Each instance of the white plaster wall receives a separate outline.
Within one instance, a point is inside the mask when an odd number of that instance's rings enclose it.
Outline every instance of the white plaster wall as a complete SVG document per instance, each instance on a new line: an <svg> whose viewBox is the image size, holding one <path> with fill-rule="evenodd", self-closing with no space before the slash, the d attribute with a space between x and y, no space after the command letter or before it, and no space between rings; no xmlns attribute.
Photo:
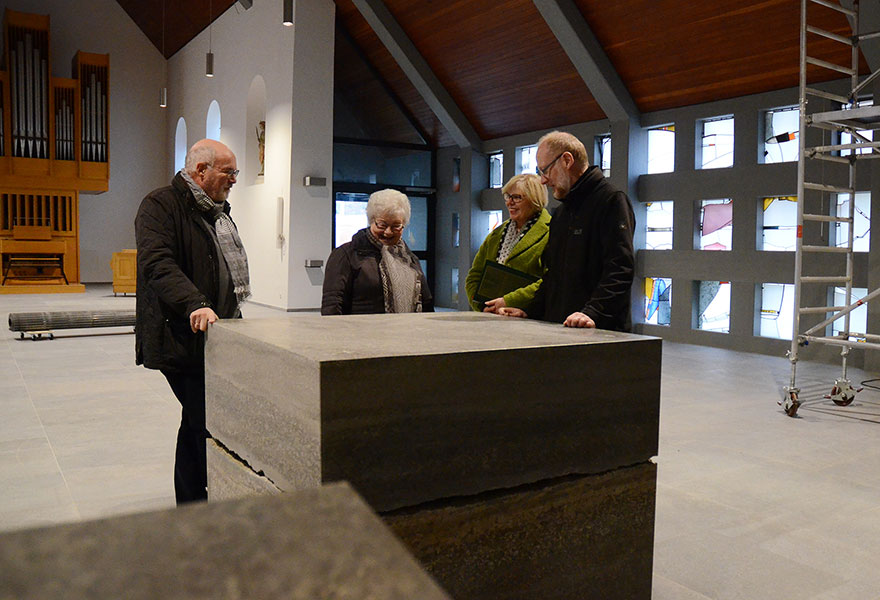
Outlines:
<svg viewBox="0 0 880 600"><path fill-rule="evenodd" d="M320 282L315 286L310 282L302 267L304 255L315 258L313 249L322 248L318 257L325 258L330 246L329 191L323 199L311 198L311 204L303 198L300 170L320 169L309 174L331 173L332 147L333 7L332 0L298 0L295 18L303 20L292 28L281 26L282 0L262 0L245 12L234 5L215 21L211 33L215 77L205 77L205 57L209 44L209 31L204 31L169 60L169 120L166 129L166 154L173 155L174 130L180 115L187 121L188 146L205 136L205 122L210 101L217 100L221 111L221 139L236 155L239 168L244 170L228 199L249 257L253 302L285 308L314 308L320 305ZM247 102L251 81L259 74L266 83L265 176L255 183L255 173L247 172L246 150L256 133L247 126ZM276 234L277 200L283 198L286 242L279 246ZM297 37L303 37L307 48L293 44ZM323 211L328 215L323 220L311 214ZM294 83L301 74L310 80ZM309 22L320 30L309 31ZM299 63L316 61L308 67ZM302 52L302 61L294 59Z"/></svg>
<svg viewBox="0 0 880 600"><path fill-rule="evenodd" d="M148 192L167 182L167 151L163 133L166 129L166 112L158 106L159 91L162 86L164 59L115 0L0 0L0 9L50 15L50 48L53 76L70 77L72 60L77 50L110 54L110 179L108 192L95 195L80 195L80 269L82 282L108 282L112 280L110 262L112 253L135 245L133 221L140 201Z"/></svg>

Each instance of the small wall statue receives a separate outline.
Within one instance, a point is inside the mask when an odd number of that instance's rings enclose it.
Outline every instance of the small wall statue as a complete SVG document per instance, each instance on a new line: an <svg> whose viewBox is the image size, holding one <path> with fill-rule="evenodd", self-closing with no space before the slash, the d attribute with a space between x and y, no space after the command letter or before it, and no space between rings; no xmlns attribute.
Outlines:
<svg viewBox="0 0 880 600"><path fill-rule="evenodd" d="M265 121L260 121L256 128L256 136L259 149L259 156L260 168L258 176L264 176L265 160Z"/></svg>

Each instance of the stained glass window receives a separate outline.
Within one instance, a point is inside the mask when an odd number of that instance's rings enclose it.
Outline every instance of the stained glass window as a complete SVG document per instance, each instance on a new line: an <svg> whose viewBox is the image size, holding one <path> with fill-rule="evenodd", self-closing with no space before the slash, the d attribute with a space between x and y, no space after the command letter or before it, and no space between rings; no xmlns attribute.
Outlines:
<svg viewBox="0 0 880 600"><path fill-rule="evenodd" d="M730 283L715 281L698 281L696 288L697 316L696 329L724 333L729 333L730 315Z"/></svg>
<svg viewBox="0 0 880 600"><path fill-rule="evenodd" d="M725 251L731 249L732 241L732 201L728 199L719 199L717 200L703 200L701 204L700 225L700 250L718 250Z"/></svg>
<svg viewBox="0 0 880 600"><path fill-rule="evenodd" d="M671 289L672 281L670 278L654 277L649 277L645 279L645 323L666 326L670 325L671 297Z"/></svg>
<svg viewBox="0 0 880 600"><path fill-rule="evenodd" d="M701 121L701 168L706 169L732 167L734 158L734 117L720 117Z"/></svg>

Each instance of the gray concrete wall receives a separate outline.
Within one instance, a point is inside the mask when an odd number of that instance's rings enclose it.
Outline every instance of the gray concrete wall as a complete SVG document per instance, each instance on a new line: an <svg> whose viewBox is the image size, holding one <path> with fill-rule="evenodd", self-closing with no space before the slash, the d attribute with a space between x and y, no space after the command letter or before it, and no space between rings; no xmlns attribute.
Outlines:
<svg viewBox="0 0 880 600"><path fill-rule="evenodd" d="M612 131L612 179L620 188L628 187L637 220L635 243L637 251L636 278L633 289L633 314L636 331L671 340L774 355L784 355L791 342L758 336L760 312L760 284L794 282L794 252L767 252L759 250L761 238L759 200L765 196L797 195L797 162L763 164L760 160L760 130L765 110L797 104L797 88L790 89L644 114L636 126L604 120L559 127L579 137L591 153L595 137ZM700 143L698 120L732 114L735 120L734 164L731 168L702 170L696 168ZM694 250L694 240L698 236L701 199L731 198L733 202L733 235L731 251L713 252ZM731 281L730 332L726 334L695 329L695 281ZM645 250L645 203L660 201L674 201L673 250ZM646 175L646 129L675 123L675 172ZM673 280L670 326L644 325L644 277L667 277ZM545 130L485 141L483 152L504 151L504 182L515 174L516 148L536 143ZM880 239L871 239L871 252L856 254L853 286L873 289L880 286ZM442 192L438 196L438 282L448 278L450 266L467 261L454 258L454 249L444 247L443 215L458 196ZM880 216L880 166L875 161L861 161L856 186L859 191L872 191L871 213ZM808 255L805 263L808 274L844 274L842 255ZM839 362L839 348L812 344L803 350L803 358ZM880 353L856 350L849 355L851 364L869 369L880 369ZM504 209L500 190L480 189L480 211ZM846 167L824 162L824 182L846 184ZM868 333L880 333L880 306L868 304ZM808 293L803 305L825 305L824 293L817 290ZM822 232L807 228L804 243L822 243ZM822 211L818 198L808 195L805 200L808 211ZM479 243L470 248L460 247L458 253L470 252L468 260L472 260ZM840 93L844 89L840 81L823 87ZM821 139L814 132L806 143L818 143ZM444 306L445 297L438 293L438 304ZM804 321L811 324L820 321L815 317ZM440 157L452 149L441 149Z"/></svg>

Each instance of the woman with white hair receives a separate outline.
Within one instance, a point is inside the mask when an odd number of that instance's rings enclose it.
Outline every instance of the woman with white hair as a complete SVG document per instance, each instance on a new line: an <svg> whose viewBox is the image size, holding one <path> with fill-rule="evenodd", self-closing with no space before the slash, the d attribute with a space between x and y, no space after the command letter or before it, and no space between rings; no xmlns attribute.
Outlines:
<svg viewBox="0 0 880 600"><path fill-rule="evenodd" d="M357 232L350 241L333 250L328 258L323 283L321 315L393 313L433 311L433 300L418 259L408 248L402 238L403 231L409 221L411 212L409 200L405 194L390 188L371 193L366 210L369 226Z"/></svg>

